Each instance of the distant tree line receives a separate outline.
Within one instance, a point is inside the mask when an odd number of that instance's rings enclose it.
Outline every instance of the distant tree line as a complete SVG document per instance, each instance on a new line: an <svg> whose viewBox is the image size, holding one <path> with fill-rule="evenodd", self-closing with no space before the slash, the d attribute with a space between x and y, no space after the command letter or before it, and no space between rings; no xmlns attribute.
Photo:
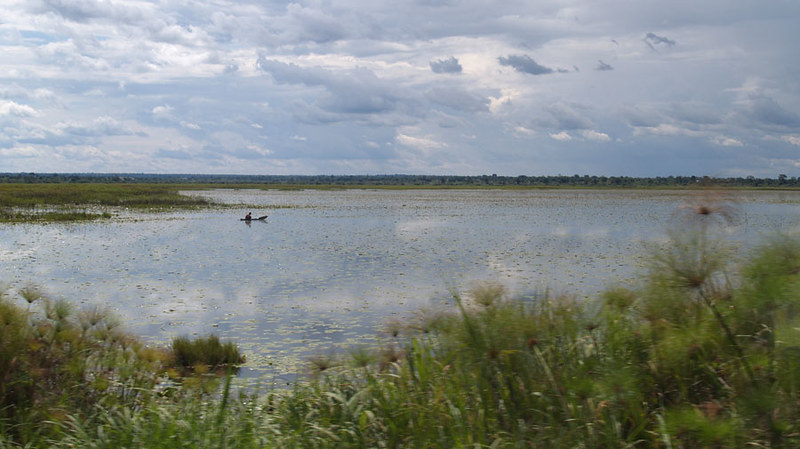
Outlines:
<svg viewBox="0 0 800 449"><path fill-rule="evenodd" d="M419 186L442 187L474 186L521 187L618 187L622 188L711 186L718 187L760 187L787 188L800 187L800 179L781 174L774 178L738 177L720 178L705 176L682 176L648 177L574 175L519 176L477 175L469 176L435 175L246 175L164 174L110 173L106 174L84 173L0 173L0 183L170 183L193 184L248 184L334 186Z"/></svg>

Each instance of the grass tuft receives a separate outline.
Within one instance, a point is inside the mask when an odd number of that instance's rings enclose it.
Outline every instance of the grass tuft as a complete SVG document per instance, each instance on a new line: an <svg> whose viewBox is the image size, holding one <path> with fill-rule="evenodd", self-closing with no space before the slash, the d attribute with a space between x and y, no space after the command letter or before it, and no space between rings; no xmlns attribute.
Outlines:
<svg viewBox="0 0 800 449"><path fill-rule="evenodd" d="M213 334L205 337L200 337L193 340L186 336L179 336L174 338L171 345L173 362L175 367L188 368L203 366L207 366L213 369L229 365L234 366L244 363L245 357L241 355L236 345L232 342L228 342L222 343L217 335Z"/></svg>

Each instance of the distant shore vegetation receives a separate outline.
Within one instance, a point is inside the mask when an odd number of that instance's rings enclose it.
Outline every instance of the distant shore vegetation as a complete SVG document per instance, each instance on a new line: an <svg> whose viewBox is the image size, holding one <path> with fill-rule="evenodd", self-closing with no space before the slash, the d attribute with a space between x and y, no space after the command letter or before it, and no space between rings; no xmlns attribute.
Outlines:
<svg viewBox="0 0 800 449"><path fill-rule="evenodd" d="M451 302L387 324L381 344L309 359L309 376L285 388L236 391L231 382L233 370L214 369L215 365L234 367L245 360L233 344L223 344L216 338L176 338L168 349L151 348L121 330L118 320L99 308L77 311L64 301L53 301L33 286L0 298L0 447L51 448L98 447L175 448L590 448L795 448L800 446L800 241L791 236L770 236L754 249L744 252L728 239L727 228L737 217L731 206L710 196L706 202L679 209L675 231L651 250L649 265L635 287L613 287L595 297L581 300L566 295L528 294L512 297L501 284L485 283L453 292Z"/></svg>
<svg viewBox="0 0 800 449"><path fill-rule="evenodd" d="M226 185L259 188L281 188L360 187L427 187L436 188L459 187L581 187L604 188L686 188L690 187L743 188L800 188L800 179L781 174L773 178L757 178L753 176L720 178L705 176L668 176L660 177L598 176L585 175L517 176L480 175L470 176L440 175L219 175L195 174L147 174L123 173L101 174L25 173L0 173L0 185L7 183L146 183L163 184L212 185L217 187Z"/></svg>
<svg viewBox="0 0 800 449"><path fill-rule="evenodd" d="M800 188L800 182L797 178L780 175L776 178L718 178L687 176L675 176L650 178L591 176L519 176L513 177L492 175L472 176L395 175L341 176L332 175L296 176L264 175L107 174L11 173L0 173L0 222L71 222L113 218L114 210L127 209L162 212L172 210L220 206L202 197L183 195L181 191L215 188L300 190L305 189L475 189L547 189L551 188L630 189L709 189L789 189Z"/></svg>
<svg viewBox="0 0 800 449"><path fill-rule="evenodd" d="M218 188L237 189L319 190L340 189L547 189L555 188L618 189L799 189L800 182L797 178L780 175L776 178L719 178L688 176L677 176L646 178L607 176L499 176L371 175L359 176L315 175L311 176L253 175L111 174L8 173L0 173L0 222L33 222L84 221L112 218L114 209L132 209L142 211L161 211L221 206L199 196L182 195L181 191Z"/></svg>

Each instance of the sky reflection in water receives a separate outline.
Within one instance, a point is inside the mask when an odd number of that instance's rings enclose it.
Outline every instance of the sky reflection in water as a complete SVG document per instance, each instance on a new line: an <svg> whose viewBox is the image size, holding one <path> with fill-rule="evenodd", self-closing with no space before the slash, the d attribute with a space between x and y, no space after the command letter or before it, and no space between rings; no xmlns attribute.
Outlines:
<svg viewBox="0 0 800 449"><path fill-rule="evenodd" d="M270 214L268 222L241 223L246 208L170 214L131 215L122 220L88 224L0 225L0 279L14 289L32 283L43 287L50 295L82 304L104 304L117 313L130 331L161 343L178 334L201 335L212 333L235 340L248 356L247 372L254 377L280 375L293 371L310 354L326 353L333 348L372 340L386 320L408 316L414 310L445 301L453 288L463 290L481 281L500 281L513 293L549 290L589 296L612 284L629 280L645 261L644 243L660 240L685 195L680 192L606 191L359 191L267 191L220 190L201 193L224 203L249 204L254 216ZM795 230L800 220L800 192L749 192L738 197L739 220L729 231L732 239L749 245L764 233Z"/></svg>

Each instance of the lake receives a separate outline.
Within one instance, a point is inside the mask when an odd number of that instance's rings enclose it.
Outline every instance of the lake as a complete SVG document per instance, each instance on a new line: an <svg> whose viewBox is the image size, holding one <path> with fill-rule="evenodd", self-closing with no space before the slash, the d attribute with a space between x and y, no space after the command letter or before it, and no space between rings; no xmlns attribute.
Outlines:
<svg viewBox="0 0 800 449"><path fill-rule="evenodd" d="M101 304L116 312L128 330L152 342L167 343L172 336L216 334L235 341L249 358L242 375L253 379L282 379L298 369L309 355L326 354L336 348L375 342L387 320L401 320L422 307L445 306L453 291L463 291L480 282L500 282L514 295L546 292L589 297L612 285L630 283L647 260L648 246L664 241L667 228L679 225L675 216L690 195L683 191L551 190L373 190L307 191L216 190L190 193L231 205L249 205L188 212L147 214L119 211L115 220L74 224L0 224L0 279L10 291L35 283L53 298L65 298L79 306ZM796 232L800 223L800 192L749 191L735 194L736 221L724 229L732 241L746 248L764 235L778 231ZM267 222L244 223L238 219L250 210L254 216L269 214Z"/></svg>

